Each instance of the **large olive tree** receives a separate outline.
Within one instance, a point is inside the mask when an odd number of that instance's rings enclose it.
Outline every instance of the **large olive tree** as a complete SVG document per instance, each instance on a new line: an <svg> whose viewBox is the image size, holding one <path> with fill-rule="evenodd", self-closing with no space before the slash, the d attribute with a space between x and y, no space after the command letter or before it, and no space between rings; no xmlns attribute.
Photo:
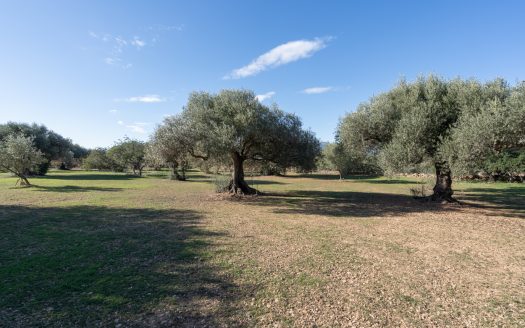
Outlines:
<svg viewBox="0 0 525 328"><path fill-rule="evenodd" d="M459 79L448 81L432 76L426 78L420 78L412 84L403 81L391 90L374 97L370 101L359 106L357 110L344 118L339 127L340 144L350 152L358 155L356 161L364 161L369 158L376 158L383 171L395 173L420 170L422 166L434 166L436 181L431 199L454 201L452 186L452 167L466 167L471 160L484 161L489 150L498 151L518 147L523 141L523 85L511 90L503 80L499 79L483 84L473 80L464 81Z"/></svg>
<svg viewBox="0 0 525 328"><path fill-rule="evenodd" d="M197 158L207 159L224 160L228 159L233 167L232 177L228 188L231 193L252 194L257 192L246 183L244 175L244 164L247 160L272 162L278 164L282 167L294 167L304 170L312 170L315 166L315 159L320 153L319 141L315 137L312 132L303 129L300 119L295 115L285 113L275 106L268 107L260 103L253 92L244 90L224 90L217 94L212 94L205 92L195 92L190 95L188 102L180 116L165 120L158 130L169 130L173 139L178 141L173 149Z"/></svg>

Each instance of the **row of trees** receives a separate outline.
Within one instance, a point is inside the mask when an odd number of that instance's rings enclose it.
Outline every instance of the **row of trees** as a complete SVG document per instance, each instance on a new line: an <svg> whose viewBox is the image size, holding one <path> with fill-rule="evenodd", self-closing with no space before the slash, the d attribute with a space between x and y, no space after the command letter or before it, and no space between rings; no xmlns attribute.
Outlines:
<svg viewBox="0 0 525 328"><path fill-rule="evenodd" d="M81 158L87 156L88 150L76 144L42 125L9 122L5 124L0 124L0 170L11 172L19 178L16 184L29 185L27 176L32 175L45 175L53 162L58 167L64 169L70 168L78 164Z"/></svg>
<svg viewBox="0 0 525 328"><path fill-rule="evenodd" d="M515 176L525 171L525 82L512 86L502 79L481 83L475 80L446 80L433 76L410 83L402 81L391 90L373 97L367 102L360 105L355 112L348 114L340 121L336 135L336 144L330 146L326 153L329 162L343 175L353 173L381 174L423 172L433 168L437 178L431 199L453 201L452 176L484 174Z"/></svg>
<svg viewBox="0 0 525 328"><path fill-rule="evenodd" d="M140 175L144 166L148 165L155 168L167 167L171 168L173 177L179 180L186 180L185 172L192 165L207 170L210 166L228 168L232 170L231 180L227 188L230 192L240 194L253 194L258 192L246 183L244 170L246 164L261 171L270 172L282 172L288 168L293 168L300 171L310 171L315 169L316 158L320 155L320 144L311 131L303 129L300 119L295 115L283 112L276 105L268 107L260 103L253 92L244 90L226 90L216 94L201 92L192 93L181 114L166 118L147 143L128 139L119 142L109 149L94 149L84 161L83 168L120 171L129 168Z"/></svg>
<svg viewBox="0 0 525 328"><path fill-rule="evenodd" d="M129 169L140 176L146 164L155 168L170 167L174 178L186 180L185 172L189 166L198 166L205 170L211 166L231 168L232 174L228 189L232 193L252 194L256 192L244 179L245 166L268 172L283 172L290 167L303 172L315 170L316 166L337 169L342 176L350 173L369 174L384 174L434 171L437 176L432 199L453 201L452 176L479 174L506 175L512 176L525 171L525 82L512 86L502 79L483 83L473 80L446 80L433 76L410 83L402 81L390 91L374 96L340 121L336 135L336 143L325 145L322 156L320 143L311 131L303 129L300 119L296 115L285 113L275 105L269 107L260 103L253 92L242 90L226 90L216 94L201 92L192 93L182 113L166 118L147 143L126 138L108 149L93 149L82 163L85 168L120 171ZM10 123L0 126L1 155L5 163L16 161L13 154L22 149L35 149L31 164L23 168L23 172L44 173L51 160L66 162L68 157L79 158L86 155L86 150L42 126Z"/></svg>

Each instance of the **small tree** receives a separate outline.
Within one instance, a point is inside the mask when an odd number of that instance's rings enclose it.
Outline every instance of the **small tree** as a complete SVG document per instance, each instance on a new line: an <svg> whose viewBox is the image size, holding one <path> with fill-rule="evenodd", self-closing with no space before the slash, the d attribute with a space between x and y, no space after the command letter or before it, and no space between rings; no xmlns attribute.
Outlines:
<svg viewBox="0 0 525 328"><path fill-rule="evenodd" d="M106 149L102 148L96 148L91 150L87 156L82 162L82 167L89 170L92 169L100 170L104 170L123 171L124 168L116 164L112 159L108 157Z"/></svg>
<svg viewBox="0 0 525 328"><path fill-rule="evenodd" d="M123 140L118 142L112 147L108 150L107 155L112 160L119 165L123 167L127 167L131 169L134 175L142 176L142 172L146 164L145 159L145 143L141 141L126 138Z"/></svg>
<svg viewBox="0 0 525 328"><path fill-rule="evenodd" d="M192 147L191 132L185 120L180 116L170 116L165 119L163 124L157 128L149 143L150 147L149 152L149 157L151 161L162 161L168 165L172 170L172 176L178 180L185 181L186 177L185 173L189 165L188 157Z"/></svg>
<svg viewBox="0 0 525 328"><path fill-rule="evenodd" d="M8 135L4 141L0 143L0 168L10 172L17 176L18 178L16 185L20 184L29 187L30 183L27 178L27 174L37 166L46 160L42 153L33 146L33 140L31 137L27 137L20 135Z"/></svg>

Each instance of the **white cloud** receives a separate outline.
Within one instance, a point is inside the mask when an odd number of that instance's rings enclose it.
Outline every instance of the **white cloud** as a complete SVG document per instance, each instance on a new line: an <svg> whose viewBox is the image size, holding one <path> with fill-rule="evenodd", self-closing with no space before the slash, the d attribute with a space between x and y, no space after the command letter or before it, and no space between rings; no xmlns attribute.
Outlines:
<svg viewBox="0 0 525 328"><path fill-rule="evenodd" d="M146 126L151 125L151 123L145 122L137 122L130 124L126 124L122 121L118 120L117 123L118 125L123 126L132 132L140 134L145 134L147 133Z"/></svg>
<svg viewBox="0 0 525 328"><path fill-rule="evenodd" d="M113 110L109 110L109 113L114 114L115 114L119 111L115 109L111 109Z"/></svg>
<svg viewBox="0 0 525 328"><path fill-rule="evenodd" d="M135 125L126 125L126 128L130 129L133 132L140 134L145 134L146 132L146 131L143 126Z"/></svg>
<svg viewBox="0 0 525 328"><path fill-rule="evenodd" d="M130 43L138 49L139 49L145 46L146 44L146 42L142 40L138 37L134 37L134 39Z"/></svg>
<svg viewBox="0 0 525 328"><path fill-rule="evenodd" d="M328 92L333 90L333 87L310 87L312 88L307 88L302 91L303 93L308 94L319 94Z"/></svg>
<svg viewBox="0 0 525 328"><path fill-rule="evenodd" d="M262 102L274 96L275 94L275 92L273 91L271 91L264 94L257 95L256 98L259 102Z"/></svg>
<svg viewBox="0 0 525 328"><path fill-rule="evenodd" d="M121 101L130 102L151 103L158 103L166 101L166 99L154 94L149 94L151 95L137 96L131 97L123 99L115 99L114 101L120 102Z"/></svg>
<svg viewBox="0 0 525 328"><path fill-rule="evenodd" d="M316 52L326 47L326 44L331 38L317 38L312 40L303 40L291 41L278 46L261 55L246 66L233 70L230 74L224 77L224 79L237 79L255 75L270 68L273 68L312 56Z"/></svg>

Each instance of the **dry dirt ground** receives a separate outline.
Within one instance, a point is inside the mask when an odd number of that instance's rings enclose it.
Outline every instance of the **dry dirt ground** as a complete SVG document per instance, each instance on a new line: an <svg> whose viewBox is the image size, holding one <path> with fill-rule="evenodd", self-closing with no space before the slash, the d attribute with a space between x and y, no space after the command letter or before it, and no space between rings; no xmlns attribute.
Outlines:
<svg viewBox="0 0 525 328"><path fill-rule="evenodd" d="M339 181L332 175L316 175L281 177L259 177L248 181L267 194L259 197L234 198L217 196L205 175L195 172L189 182L176 182L156 177L134 178L113 174L72 172L51 174L46 178L31 180L38 187L13 189L14 179L0 177L0 246L4 251L0 258L0 326L13 327L39 326L196 327L258 326L287 327L525 327L525 185L466 183L456 184L457 196L464 204L460 206L417 202L409 196L409 191L418 181L409 179L357 178Z"/></svg>

